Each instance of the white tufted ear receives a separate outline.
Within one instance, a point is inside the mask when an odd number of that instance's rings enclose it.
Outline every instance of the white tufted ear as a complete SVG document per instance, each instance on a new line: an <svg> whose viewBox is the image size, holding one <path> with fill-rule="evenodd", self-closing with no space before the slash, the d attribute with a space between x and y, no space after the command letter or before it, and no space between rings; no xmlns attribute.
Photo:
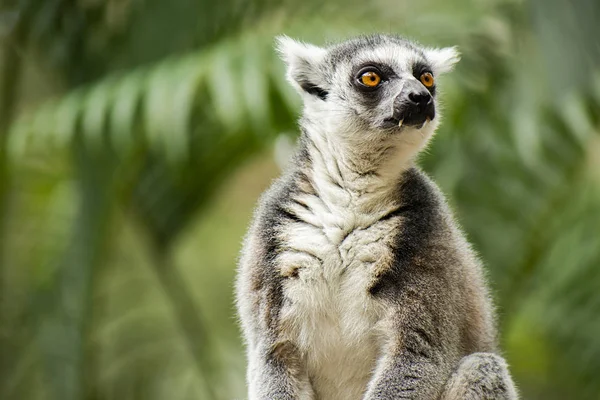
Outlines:
<svg viewBox="0 0 600 400"><path fill-rule="evenodd" d="M432 67L434 74L439 75L451 71L456 63L460 60L460 55L457 46L439 49L431 48L425 50L426 56Z"/></svg>
<svg viewBox="0 0 600 400"><path fill-rule="evenodd" d="M326 55L326 50L313 45L300 42L285 36L279 36L277 39L277 49L287 66L287 77L294 87L301 92L306 92L324 99L328 96L326 91L323 87L325 77L321 76L320 67Z"/></svg>

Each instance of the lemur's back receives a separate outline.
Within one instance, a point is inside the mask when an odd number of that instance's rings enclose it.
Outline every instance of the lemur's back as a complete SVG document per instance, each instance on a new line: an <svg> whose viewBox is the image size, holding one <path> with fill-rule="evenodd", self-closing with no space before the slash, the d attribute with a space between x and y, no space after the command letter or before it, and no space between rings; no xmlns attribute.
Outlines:
<svg viewBox="0 0 600 400"><path fill-rule="evenodd" d="M376 36L347 42L329 51L290 43L289 74L305 97L305 109L298 149L289 171L263 196L244 245L237 283L237 303L248 351L249 399L371 400L414 399L516 399L516 392L503 358L497 356L492 308L480 264L456 224L442 194L431 180L413 166L413 158L436 128L433 76L428 70L443 71L453 52L438 51L429 56L409 42L394 37Z"/></svg>

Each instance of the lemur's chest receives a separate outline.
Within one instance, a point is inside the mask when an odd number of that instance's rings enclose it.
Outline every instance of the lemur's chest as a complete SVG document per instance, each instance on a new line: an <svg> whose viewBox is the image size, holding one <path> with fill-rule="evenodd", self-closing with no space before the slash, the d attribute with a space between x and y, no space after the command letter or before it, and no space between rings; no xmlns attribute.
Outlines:
<svg viewBox="0 0 600 400"><path fill-rule="evenodd" d="M378 347L376 329L382 312L381 305L369 294L369 290L381 272L388 268L393 257L392 250L398 227L397 218L381 220L378 216L358 215L347 209L335 209L320 213L314 212L310 208L298 215L305 222L295 222L286 227L282 234L287 251L280 254L278 261L282 274L288 277L284 284L285 305L282 310L282 321L287 328L289 337L300 349L305 356L306 364L314 387L321 399L359 399L364 391L376 360Z"/></svg>

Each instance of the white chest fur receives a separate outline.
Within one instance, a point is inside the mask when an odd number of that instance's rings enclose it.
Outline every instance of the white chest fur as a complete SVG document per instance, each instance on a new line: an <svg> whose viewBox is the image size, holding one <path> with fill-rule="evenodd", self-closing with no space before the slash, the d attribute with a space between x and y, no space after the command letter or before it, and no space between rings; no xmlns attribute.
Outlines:
<svg viewBox="0 0 600 400"><path fill-rule="evenodd" d="M391 258L390 246L394 237L395 218L378 221L386 211L367 215L352 207L352 202L344 204L325 202L315 195L305 195L297 200L304 205L292 211L306 222L293 222L280 233L287 250L279 255L278 262L282 275L293 276L285 281L284 292L286 301L282 311L282 322L289 338L304 354L310 379L319 399L324 400L361 399L375 364L378 348L377 322L382 314L381 306L368 294L368 289L378 271L387 267Z"/></svg>

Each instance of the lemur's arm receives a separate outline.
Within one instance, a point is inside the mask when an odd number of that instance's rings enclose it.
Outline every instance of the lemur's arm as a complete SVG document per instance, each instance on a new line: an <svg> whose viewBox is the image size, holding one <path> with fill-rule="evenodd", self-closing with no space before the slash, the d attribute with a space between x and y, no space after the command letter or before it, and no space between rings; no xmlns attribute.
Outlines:
<svg viewBox="0 0 600 400"><path fill-rule="evenodd" d="M244 300L250 303L254 303L254 306L245 310L255 314L247 317L246 321L252 322L244 328L246 330L248 359L247 381L249 386L249 400L312 400L314 396L306 370L296 349L290 342L278 340L276 330L272 328L275 321L269 320L278 314L277 310L268 309L272 306L276 307L271 298L271 304L267 305L263 302L255 304L252 297L258 296L272 297L273 294L263 288L262 293L248 293L249 297ZM240 310L241 316L246 317L245 312ZM244 310L244 305L239 308Z"/></svg>
<svg viewBox="0 0 600 400"><path fill-rule="evenodd" d="M281 343L277 345L268 344L268 340L261 340L261 344L249 350L255 354L250 356L248 368L249 400L314 400L314 395L307 374L295 354L296 350L289 342Z"/></svg>
<svg viewBox="0 0 600 400"><path fill-rule="evenodd" d="M277 299L277 291L268 287L268 280L265 286L258 288L250 286L249 282L244 283L244 299L237 299L241 317L248 322L244 327L247 339L248 363L247 379L249 387L249 400L312 400L314 396L306 370L296 347L288 341L280 340L278 332L278 319L280 303Z"/></svg>
<svg viewBox="0 0 600 400"><path fill-rule="evenodd" d="M399 353L383 358L364 400L421 399L462 400L517 400L518 396L516 388L508 371L506 363L502 357L492 353L475 353L463 358L458 367L447 382L441 396L439 394L440 385L444 384L444 377L447 366L440 366L428 359L426 354L417 354L412 350L405 349Z"/></svg>
<svg viewBox="0 0 600 400"><path fill-rule="evenodd" d="M435 310L428 310L421 293L412 290L408 295L400 295L397 304L391 308L382 329L387 340L381 352L382 356L371 380L364 400L382 400L403 399L426 400L438 399L456 361L456 346L452 342L453 328L447 326L437 318Z"/></svg>
<svg viewBox="0 0 600 400"><path fill-rule="evenodd" d="M246 340L248 361L247 381L249 388L249 400L314 400L314 394L308 378L308 374L294 345L282 338L280 322L281 307L283 306L283 292L280 274L275 271L273 264L273 252L265 238L272 234L270 230L274 230L274 224L264 224L260 219L254 225L244 244L237 281L236 300L238 312Z"/></svg>
<svg viewBox="0 0 600 400"><path fill-rule="evenodd" d="M507 364L503 358L493 353L475 353L463 358L448 382L441 398L443 400L478 400L482 399L491 400L514 400L518 399L518 393L508 370Z"/></svg>
<svg viewBox="0 0 600 400"><path fill-rule="evenodd" d="M387 345L382 351L382 356L363 400L391 400L402 399L425 400L437 399L444 400L518 400L517 391L508 371L507 365L503 358L493 353L475 353L465 357L457 365L456 356L459 344L451 339L457 337L452 326L448 326L441 315L427 307L427 297L420 299L416 291L410 296L401 296L397 306L390 313L388 323L383 325L388 337Z"/></svg>

